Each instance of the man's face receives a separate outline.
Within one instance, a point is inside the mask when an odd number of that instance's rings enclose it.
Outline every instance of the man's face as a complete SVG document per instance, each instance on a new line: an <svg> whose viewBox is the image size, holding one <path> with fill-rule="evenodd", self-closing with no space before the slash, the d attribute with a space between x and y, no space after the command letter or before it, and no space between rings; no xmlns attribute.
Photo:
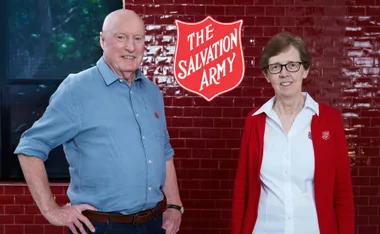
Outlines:
<svg viewBox="0 0 380 234"><path fill-rule="evenodd" d="M145 30L144 25L139 18L131 16L120 16L112 21L112 25L110 25L109 30L100 33L100 41L103 51L103 55L105 60L111 68L119 77L123 77L123 74L129 74L136 71L141 64L144 55L145 43L144 45Z"/></svg>

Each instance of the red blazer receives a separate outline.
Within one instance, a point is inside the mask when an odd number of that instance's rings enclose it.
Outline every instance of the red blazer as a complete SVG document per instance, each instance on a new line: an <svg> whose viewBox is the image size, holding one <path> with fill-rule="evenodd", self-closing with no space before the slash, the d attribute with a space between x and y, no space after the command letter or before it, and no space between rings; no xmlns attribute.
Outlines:
<svg viewBox="0 0 380 234"><path fill-rule="evenodd" d="M355 234L354 215L354 205L348 153L341 115L337 110L319 102L319 115L314 115L312 119L311 128L311 132L315 158L315 171L314 178L315 198L320 234ZM254 109L246 119L235 182L232 212L232 234L252 234L258 214L258 207L261 190L260 171L262 161L264 144L264 136L266 121L266 117L265 113L254 116L251 115L259 109Z"/></svg>

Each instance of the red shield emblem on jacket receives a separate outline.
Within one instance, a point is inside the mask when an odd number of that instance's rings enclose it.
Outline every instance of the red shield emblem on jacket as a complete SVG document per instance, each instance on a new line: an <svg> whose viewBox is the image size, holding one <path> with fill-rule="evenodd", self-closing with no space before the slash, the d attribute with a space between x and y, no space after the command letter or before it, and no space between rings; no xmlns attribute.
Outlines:
<svg viewBox="0 0 380 234"><path fill-rule="evenodd" d="M189 91L197 94L210 101L219 95L232 90L240 84L244 76L245 67L241 39L241 29L243 21L241 20L229 23L222 23L215 20L211 17L207 17L203 20L195 23L189 23L177 20L175 21L177 29L177 40L175 52L173 72L177 83L183 88Z"/></svg>

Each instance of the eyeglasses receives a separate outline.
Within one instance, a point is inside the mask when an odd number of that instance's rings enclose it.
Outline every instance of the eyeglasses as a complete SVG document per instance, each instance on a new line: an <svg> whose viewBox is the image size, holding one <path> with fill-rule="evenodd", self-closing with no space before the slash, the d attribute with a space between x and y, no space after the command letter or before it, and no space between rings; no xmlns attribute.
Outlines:
<svg viewBox="0 0 380 234"><path fill-rule="evenodd" d="M267 66L268 71L272 74L277 74L281 72L284 66L288 72L295 72L299 71L299 70L301 66L302 62L289 62L286 64L281 64L275 63L277 64L271 64Z"/></svg>

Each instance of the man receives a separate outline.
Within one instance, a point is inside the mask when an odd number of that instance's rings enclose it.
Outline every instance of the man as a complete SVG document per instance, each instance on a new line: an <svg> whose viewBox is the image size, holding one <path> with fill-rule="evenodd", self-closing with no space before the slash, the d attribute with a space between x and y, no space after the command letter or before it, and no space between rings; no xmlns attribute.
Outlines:
<svg viewBox="0 0 380 234"><path fill-rule="evenodd" d="M128 10L118 10L106 16L100 36L100 43L103 50L103 55L95 66L77 74L72 74L67 77L52 96L44 115L28 130L24 132L16 149L25 178L34 199L44 217L53 225L67 226L73 234L90 232L103 233L160 233L175 234L179 229L183 209L178 190L176 174L172 157L174 153L169 141L165 118L163 98L159 88L146 78L139 69L144 53L145 26L142 20L135 12ZM71 182L67 192L71 204L61 207L55 202L50 189L44 163L52 149L62 144L70 167ZM160 208L164 193L168 206L163 215Z"/></svg>

